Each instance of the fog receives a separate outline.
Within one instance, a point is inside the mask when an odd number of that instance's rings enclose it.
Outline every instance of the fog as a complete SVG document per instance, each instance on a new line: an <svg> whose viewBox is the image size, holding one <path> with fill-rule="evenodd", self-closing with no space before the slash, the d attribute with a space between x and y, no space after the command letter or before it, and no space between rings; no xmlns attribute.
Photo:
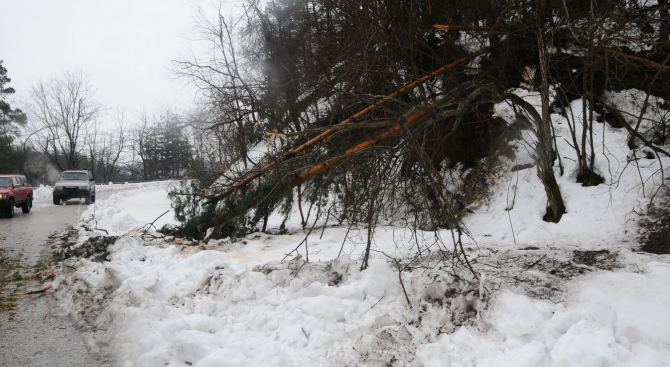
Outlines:
<svg viewBox="0 0 670 367"><path fill-rule="evenodd" d="M121 108L131 111L145 110L150 113L166 106L182 109L192 107L196 91L184 81L174 79L171 72L172 60L179 59L192 48L192 35L201 0L123 0L107 1L61 0L34 0L28 1L0 0L0 56L12 80L10 84L17 92L12 98L19 107L28 98L30 87L39 81L61 75L64 70L82 70L87 74L99 101L110 108Z"/></svg>

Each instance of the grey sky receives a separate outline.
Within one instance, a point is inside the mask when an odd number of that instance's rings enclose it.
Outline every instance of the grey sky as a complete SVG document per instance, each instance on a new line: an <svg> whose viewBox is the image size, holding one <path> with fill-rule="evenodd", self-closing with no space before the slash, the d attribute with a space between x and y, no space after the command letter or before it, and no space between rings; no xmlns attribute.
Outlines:
<svg viewBox="0 0 670 367"><path fill-rule="evenodd" d="M150 114L163 106L187 108L193 105L195 90L185 84L185 80L173 80L170 71L171 61L188 52L199 0L0 0L0 57L12 80L11 85L17 90L15 101L28 97L30 87L40 80L60 75L63 70L81 69L88 75L91 83L96 90L97 100L106 106L112 108L123 107L131 114L143 109Z"/></svg>

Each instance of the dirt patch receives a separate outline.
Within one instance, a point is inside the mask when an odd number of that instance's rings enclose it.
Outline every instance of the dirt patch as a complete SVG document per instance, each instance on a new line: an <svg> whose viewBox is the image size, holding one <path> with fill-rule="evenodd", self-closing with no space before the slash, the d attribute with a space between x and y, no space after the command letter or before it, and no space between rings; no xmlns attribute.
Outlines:
<svg viewBox="0 0 670 367"><path fill-rule="evenodd" d="M572 252L574 253L573 260L576 263L585 265L599 269L604 270L612 270L621 266L617 262L618 253L612 253L608 250L590 251L582 251L576 250Z"/></svg>
<svg viewBox="0 0 670 367"><path fill-rule="evenodd" d="M23 274L24 268L21 263L20 259L10 259L1 254L0 255L0 313L9 312L9 316L8 320L12 321L16 310L18 306L19 291L23 283L24 278Z"/></svg>
<svg viewBox="0 0 670 367"><path fill-rule="evenodd" d="M108 257L110 254L107 247L113 244L118 240L119 236L100 236L91 238L79 246L75 246L68 242L63 243L59 249L54 254L54 259L57 261L61 261L72 257L89 259L95 262L100 262L109 261Z"/></svg>
<svg viewBox="0 0 670 367"><path fill-rule="evenodd" d="M592 251L559 249L541 249L530 245L521 249L495 250L485 249L481 252L480 257L471 261L476 270L487 278L486 290L492 293L505 290L511 290L527 295L532 298L548 300L552 302L559 302L563 301L566 285L573 279L598 270L611 271L622 266L618 260L619 253L607 250Z"/></svg>
<svg viewBox="0 0 670 367"><path fill-rule="evenodd" d="M651 214L649 218L641 221L640 224L645 231L640 238L642 245L639 250L645 252L656 254L670 254L670 211L665 204L663 209L657 209Z"/></svg>
<svg viewBox="0 0 670 367"><path fill-rule="evenodd" d="M585 174L579 173L577 177L577 181L578 183L582 183L582 186L588 187L589 186L597 186L601 184L605 181L603 177L598 174L594 172L589 174Z"/></svg>
<svg viewBox="0 0 670 367"><path fill-rule="evenodd" d="M618 253L613 253L608 250L588 251L574 250L572 254L572 258L562 259L561 256L545 256L539 259L535 265L526 266L525 270L529 270L532 268L542 271L549 275L567 280L597 269L604 270L612 270L621 266L617 263Z"/></svg>
<svg viewBox="0 0 670 367"><path fill-rule="evenodd" d="M0 297L0 312L10 311L14 310L17 305L18 307L18 303L14 302L18 300L14 297L7 298L5 297Z"/></svg>

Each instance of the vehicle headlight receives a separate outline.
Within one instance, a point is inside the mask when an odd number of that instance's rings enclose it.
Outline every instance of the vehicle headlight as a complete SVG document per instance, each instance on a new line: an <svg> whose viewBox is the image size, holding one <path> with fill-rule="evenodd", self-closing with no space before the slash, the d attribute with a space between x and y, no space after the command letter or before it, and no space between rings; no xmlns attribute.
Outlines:
<svg viewBox="0 0 670 367"><path fill-rule="evenodd" d="M6 199L6 194L0 194L0 199Z"/></svg>

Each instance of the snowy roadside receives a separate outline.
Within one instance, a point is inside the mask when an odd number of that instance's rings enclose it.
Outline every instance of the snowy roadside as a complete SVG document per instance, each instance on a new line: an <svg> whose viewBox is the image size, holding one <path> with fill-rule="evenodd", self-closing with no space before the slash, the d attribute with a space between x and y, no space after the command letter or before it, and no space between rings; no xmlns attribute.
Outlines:
<svg viewBox="0 0 670 367"><path fill-rule="evenodd" d="M466 251L480 278L475 279L441 243L450 243L450 231L418 232L389 225L375 230L373 259L368 270L359 270L366 229L331 226L314 230L295 256L285 256L302 243L309 231L301 230L296 214L286 222L287 234L253 233L241 239L210 240L205 243L166 238L154 232L150 237L137 230L169 209L166 183L121 192L87 210L79 224L79 247L91 246L87 255L64 260L54 285L66 311L83 327L93 352L112 355L120 366L342 366L346 365L439 366L670 366L670 256L638 253L638 222L660 177L658 160L647 159L642 149L634 156L626 147L626 133L598 123L593 129L612 150L606 152L596 141L596 165L607 184L586 188L575 182L575 167L565 140L558 143L566 173L558 179L569 211L558 225L542 222L544 192L533 168L509 172L511 166L528 162L519 146L516 162L507 162L506 170L498 172L493 191L465 220L471 233ZM567 136L568 130L554 114L558 136ZM268 226L275 231L283 219L274 213ZM154 224L174 223L171 211ZM107 233L111 246L100 246L99 236ZM535 95L517 91L531 103L538 103ZM574 104L575 115L580 116L580 103ZM670 166L668 158L662 158L663 167ZM498 105L501 116L510 112Z"/></svg>
<svg viewBox="0 0 670 367"><path fill-rule="evenodd" d="M487 278L481 284L468 274L444 269L417 268L402 274L403 284L399 282L396 268L383 259L374 259L367 271L358 271L359 264L345 256L326 262L270 262L252 269L224 252L237 244L212 242L203 250L196 245L166 243L163 239L144 241L136 234L119 238L109 249L111 262L97 262L87 259L67 260L57 283L59 298L65 302L65 308L86 328L94 350L112 354L123 366L273 366L412 365L435 366L472 365L660 366L670 364L670 309L670 267L665 263L649 261L649 256L619 251L616 272L598 270L560 257L569 253L557 251L536 270L522 270L542 257L532 251L512 251L488 260L503 264L510 281L480 265L476 268ZM540 268L553 266L568 271L590 273L583 278L550 277ZM522 294L535 290L537 295L545 291L545 282L554 290L546 300L531 299ZM261 235L244 241L266 241L278 236ZM403 285L412 306L408 307Z"/></svg>
<svg viewBox="0 0 670 367"><path fill-rule="evenodd" d="M120 184L113 184L113 183L102 185L96 183L96 192L102 192L119 190L138 189L146 187L154 187L152 186L163 187L169 185L170 181L158 181L156 182L130 183ZM34 194L34 200L33 205L37 207L43 207L54 206L52 201L53 187L45 185L41 185L33 188Z"/></svg>

